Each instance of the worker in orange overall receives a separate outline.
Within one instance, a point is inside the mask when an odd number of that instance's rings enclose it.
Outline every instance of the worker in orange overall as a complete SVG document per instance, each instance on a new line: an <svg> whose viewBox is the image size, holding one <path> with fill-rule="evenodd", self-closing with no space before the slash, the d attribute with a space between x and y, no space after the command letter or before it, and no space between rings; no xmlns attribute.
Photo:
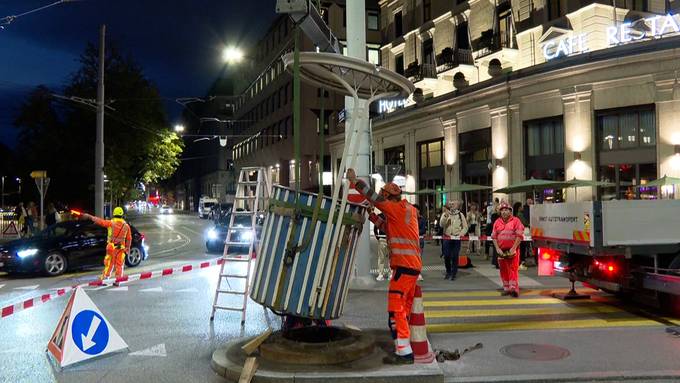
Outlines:
<svg viewBox="0 0 680 383"><path fill-rule="evenodd" d="M123 218L124 212L121 207L116 207L113 211L113 219L109 220L104 219L87 214L83 214L83 218L90 219L96 224L108 229L106 253L104 261L104 269L99 279L102 280L110 278L112 266L115 267L115 276L118 278L123 276L123 269L126 256L130 251L132 236L130 227Z"/></svg>
<svg viewBox="0 0 680 383"><path fill-rule="evenodd" d="M357 179L355 171L350 168L347 172L347 177L353 187L367 198L368 202L379 209L386 216L386 226L378 221L374 222L385 230L390 251L390 267L392 271L392 277L389 283L388 294L388 324L395 343L395 353L384 358L383 362L387 364L414 364L414 358L410 343L410 330L408 320L411 311L417 280L422 268L419 240L418 213L414 207L401 197L401 189L395 183L388 183L377 193L368 186L364 181Z"/></svg>
<svg viewBox="0 0 680 383"><path fill-rule="evenodd" d="M503 284L503 289L502 296L511 295L516 298L519 297L519 292L518 275L520 254L519 247L523 239L524 227L519 218L512 215L512 208L507 202L503 201L500 206L500 211L501 215L493 224L492 239L497 253L501 279Z"/></svg>

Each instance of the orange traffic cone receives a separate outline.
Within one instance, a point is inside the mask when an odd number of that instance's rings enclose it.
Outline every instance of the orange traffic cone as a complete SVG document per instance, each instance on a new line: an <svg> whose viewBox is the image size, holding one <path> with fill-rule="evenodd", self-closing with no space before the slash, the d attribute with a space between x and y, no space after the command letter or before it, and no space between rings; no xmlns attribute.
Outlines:
<svg viewBox="0 0 680 383"><path fill-rule="evenodd" d="M430 363L434 361L435 356L427 337L426 324L421 289L419 285L416 285L412 309L409 320L410 334L410 341L414 356L415 363Z"/></svg>

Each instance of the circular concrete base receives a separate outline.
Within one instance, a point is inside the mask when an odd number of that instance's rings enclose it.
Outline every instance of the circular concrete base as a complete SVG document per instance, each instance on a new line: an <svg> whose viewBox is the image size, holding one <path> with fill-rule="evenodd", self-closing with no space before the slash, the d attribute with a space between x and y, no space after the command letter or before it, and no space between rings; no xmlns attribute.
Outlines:
<svg viewBox="0 0 680 383"><path fill-rule="evenodd" d="M357 380L365 382L413 383L414 381L426 383L432 382L443 383L443 374L437 363L394 366L383 364L382 358L393 351L393 342L387 330L368 330L365 335L375 340L370 353L354 361L330 364L293 364L276 361L265 358L256 353L258 368L252 380L253 383L270 382L345 382ZM213 352L211 363L211 367L217 374L233 382L238 382L244 364L247 357L240 347L253 338L238 338Z"/></svg>
<svg viewBox="0 0 680 383"><path fill-rule="evenodd" d="M284 334L281 330L271 335L260 347L260 354L262 358L273 362L288 364L303 364L322 365L346 363L362 358L372 353L375 346L375 338L367 333L355 330L336 327L310 327L291 330Z"/></svg>

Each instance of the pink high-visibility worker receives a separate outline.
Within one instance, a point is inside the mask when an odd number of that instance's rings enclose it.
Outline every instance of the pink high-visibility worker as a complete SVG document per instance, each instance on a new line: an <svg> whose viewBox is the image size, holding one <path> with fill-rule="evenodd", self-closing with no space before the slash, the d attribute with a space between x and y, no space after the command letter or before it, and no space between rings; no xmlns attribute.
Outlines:
<svg viewBox="0 0 680 383"><path fill-rule="evenodd" d="M520 254L519 247L523 238L524 227L519 218L512 215L512 208L507 202L503 201L500 206L501 217L494 221L492 235L493 243L498 254L498 261L500 269L500 275L503 285L504 291L500 294L503 296L511 295L514 297L519 297L519 290L518 275Z"/></svg>

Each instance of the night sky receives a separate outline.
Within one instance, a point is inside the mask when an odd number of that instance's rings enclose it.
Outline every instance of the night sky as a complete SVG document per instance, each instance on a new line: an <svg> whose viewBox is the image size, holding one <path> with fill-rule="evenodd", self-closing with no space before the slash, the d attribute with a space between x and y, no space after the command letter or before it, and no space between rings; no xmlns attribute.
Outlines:
<svg viewBox="0 0 680 383"><path fill-rule="evenodd" d="M247 50L265 33L275 16L275 0L74 0L19 18L0 30L0 141L10 146L15 145L16 129L11 126L17 109L30 89L42 83L59 92L78 65L77 60L88 42L98 42L99 26L103 23L107 25L107 41L115 41L121 51L131 54L144 70L145 74L159 87L162 96L171 99L179 97L203 97L215 79L229 74L220 59L224 44L235 44ZM0 0L0 18L11 15L17 15L52 3L57 0ZM182 107L169 99L166 103L171 124L178 117Z"/></svg>

